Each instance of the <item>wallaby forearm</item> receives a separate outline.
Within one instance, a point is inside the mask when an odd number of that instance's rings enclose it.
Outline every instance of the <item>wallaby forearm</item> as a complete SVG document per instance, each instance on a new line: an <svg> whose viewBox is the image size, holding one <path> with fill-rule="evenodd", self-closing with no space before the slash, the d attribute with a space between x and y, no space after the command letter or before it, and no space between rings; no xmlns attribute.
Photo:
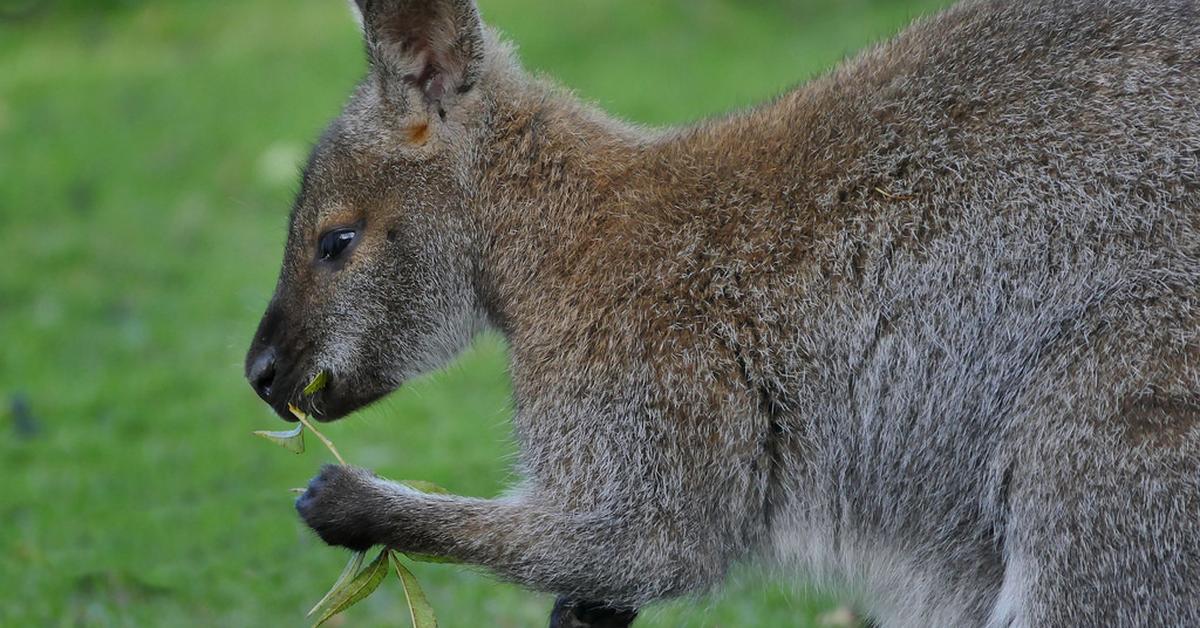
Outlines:
<svg viewBox="0 0 1200 628"><path fill-rule="evenodd" d="M546 504L539 498L524 496L490 500L441 496L415 495L400 489L391 496L390 523L381 539L382 543L403 550L446 557L484 567L501 577L535 589L560 593L586 593L591 600L629 607L703 588L720 576L722 556L704 556L695 549L703 544L700 539L670 538L662 531L673 526L656 525L653 518L639 517L636 512L567 512Z"/></svg>
<svg viewBox="0 0 1200 628"><path fill-rule="evenodd" d="M689 529L636 506L620 511L571 512L551 505L555 500L529 495L489 500L425 494L353 467L326 466L297 506L304 519L328 542L360 550L381 544L401 551L445 557L486 568L502 578L548 592L585 594L591 600L629 609L662 597L697 590L718 580L729 561L714 539L706 539L700 528Z"/></svg>

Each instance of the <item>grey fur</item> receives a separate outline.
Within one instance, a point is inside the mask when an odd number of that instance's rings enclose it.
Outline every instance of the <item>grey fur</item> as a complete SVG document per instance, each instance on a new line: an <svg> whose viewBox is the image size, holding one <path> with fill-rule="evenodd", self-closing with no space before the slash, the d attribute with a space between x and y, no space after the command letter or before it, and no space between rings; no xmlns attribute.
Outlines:
<svg viewBox="0 0 1200 628"><path fill-rule="evenodd" d="M680 129L649 132L614 120L521 71L508 49L484 29L455 75L479 80L445 101L388 92L387 69L377 66L318 148L294 217L283 277L269 316L286 322L257 341L284 346L290 382L323 367L332 371L331 389L311 408L331 420L375 399L415 373L444 364L484 325L500 329L510 342L523 485L504 498L488 500L423 495L354 469L327 467L297 504L306 521L328 542L448 554L533 588L628 607L712 588L738 560L780 564L855 591L884 625L1200 625L1200 4L1182 0L1021 0L968 2L919 23L829 74L754 110ZM339 212L365 220L365 237L343 268L312 269L312 242ZM379 25L366 5L367 40L379 41ZM432 8L463 7L458 0L430 0Z"/></svg>

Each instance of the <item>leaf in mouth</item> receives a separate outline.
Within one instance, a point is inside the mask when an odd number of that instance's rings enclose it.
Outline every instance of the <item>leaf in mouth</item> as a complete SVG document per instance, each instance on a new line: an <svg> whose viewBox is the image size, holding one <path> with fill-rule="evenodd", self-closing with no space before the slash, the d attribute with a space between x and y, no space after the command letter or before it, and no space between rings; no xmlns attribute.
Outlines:
<svg viewBox="0 0 1200 628"><path fill-rule="evenodd" d="M303 390L303 394L306 396L311 396L324 389L328 382L328 372L322 369Z"/></svg>

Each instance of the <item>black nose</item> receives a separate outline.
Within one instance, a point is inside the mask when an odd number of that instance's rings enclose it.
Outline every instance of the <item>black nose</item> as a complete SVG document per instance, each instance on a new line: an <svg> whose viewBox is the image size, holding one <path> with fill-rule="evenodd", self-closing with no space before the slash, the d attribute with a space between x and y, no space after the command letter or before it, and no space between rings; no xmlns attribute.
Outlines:
<svg viewBox="0 0 1200 628"><path fill-rule="evenodd" d="M247 370L247 378L254 389L263 400L269 402L276 373L276 353L273 347L267 347L251 362Z"/></svg>

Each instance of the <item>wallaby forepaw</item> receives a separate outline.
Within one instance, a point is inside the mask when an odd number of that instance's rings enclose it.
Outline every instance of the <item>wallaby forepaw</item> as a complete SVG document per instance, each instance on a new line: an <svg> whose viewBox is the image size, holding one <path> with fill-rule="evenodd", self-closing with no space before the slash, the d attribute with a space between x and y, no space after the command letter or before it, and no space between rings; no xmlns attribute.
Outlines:
<svg viewBox="0 0 1200 628"><path fill-rule="evenodd" d="M379 495L374 474L364 469L341 465L324 465L320 472L309 484L305 493L298 498L295 504L297 511L308 526L313 529L322 540L331 545L344 547L356 551L363 551L381 543L375 520L380 512Z"/></svg>

